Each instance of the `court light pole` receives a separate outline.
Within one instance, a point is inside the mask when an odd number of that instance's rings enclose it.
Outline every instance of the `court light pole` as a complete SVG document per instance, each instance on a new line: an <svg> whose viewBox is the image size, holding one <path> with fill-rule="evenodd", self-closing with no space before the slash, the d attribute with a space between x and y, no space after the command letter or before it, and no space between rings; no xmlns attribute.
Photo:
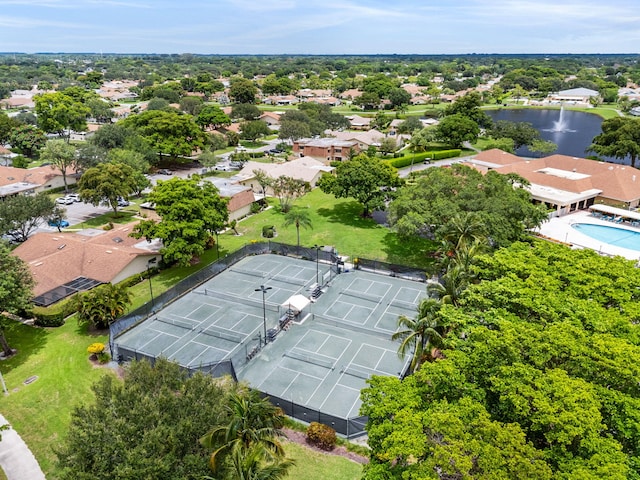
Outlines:
<svg viewBox="0 0 640 480"><path fill-rule="evenodd" d="M263 318L264 340L264 344L266 347L267 342L267 338L266 317L266 299L265 295L268 290L272 289L272 287L266 287L263 285L261 285L260 288L255 289L256 292L262 292L263 302Z"/></svg>
<svg viewBox="0 0 640 480"><path fill-rule="evenodd" d="M154 308L154 299L152 287L151 276L150 270L151 266L157 263L157 257L156 259L155 257L147 261L147 269L149 284L150 293L151 297L151 301L152 309Z"/></svg>
<svg viewBox="0 0 640 480"><path fill-rule="evenodd" d="M320 245L314 245L314 247L313 247L316 251L316 282L319 286L320 285L319 278L319 251L324 247Z"/></svg>

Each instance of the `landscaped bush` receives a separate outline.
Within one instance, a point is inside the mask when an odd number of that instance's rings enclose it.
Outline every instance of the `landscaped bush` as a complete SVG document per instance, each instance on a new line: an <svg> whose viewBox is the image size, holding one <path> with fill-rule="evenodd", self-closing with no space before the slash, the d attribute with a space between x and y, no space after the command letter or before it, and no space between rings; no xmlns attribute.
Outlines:
<svg viewBox="0 0 640 480"><path fill-rule="evenodd" d="M456 157L460 155L461 151L460 149L452 149L448 150L445 150L432 152L433 157L433 160L437 160Z"/></svg>
<svg viewBox="0 0 640 480"><path fill-rule="evenodd" d="M336 433L334 429L326 425L316 422L312 422L307 429L307 442L324 450L331 450L335 447L337 440Z"/></svg>
<svg viewBox="0 0 640 480"><path fill-rule="evenodd" d="M31 312L35 320L34 325L42 327L57 327L61 326L65 323L65 319L77 312L76 304L73 296L48 307L34 307L32 312Z"/></svg>
<svg viewBox="0 0 640 480"><path fill-rule="evenodd" d="M97 355L103 352L105 348L105 347L104 343L98 342L91 344L87 349L88 354Z"/></svg>
<svg viewBox="0 0 640 480"><path fill-rule="evenodd" d="M35 318L34 323L36 326L43 327L58 327L64 325L65 321L64 316L61 312L57 312L53 313L38 313L34 314Z"/></svg>
<svg viewBox="0 0 640 480"><path fill-rule="evenodd" d="M272 226L263 226L262 231L262 236L265 238L273 238L274 236L274 226L270 225Z"/></svg>
<svg viewBox="0 0 640 480"><path fill-rule="evenodd" d="M435 152L421 152L415 154L405 155L404 157L400 157L389 160L388 163L395 168L400 168L408 166L419 163L427 159L432 159Z"/></svg>

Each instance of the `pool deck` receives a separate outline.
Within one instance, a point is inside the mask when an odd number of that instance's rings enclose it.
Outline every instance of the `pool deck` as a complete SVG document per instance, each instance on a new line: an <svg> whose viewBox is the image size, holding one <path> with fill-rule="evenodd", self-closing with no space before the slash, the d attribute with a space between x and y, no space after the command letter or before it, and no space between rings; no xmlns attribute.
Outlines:
<svg viewBox="0 0 640 480"><path fill-rule="evenodd" d="M536 229L537 232L544 236L572 246L574 248L588 248L610 256L621 256L631 260L636 260L640 259L640 251L633 250L612 245L606 243L592 238L577 231L572 225L576 223L585 223L613 227L640 233L640 229L624 224L620 224L596 218L586 211L579 211L571 214L559 217L555 217L543 224L540 228Z"/></svg>

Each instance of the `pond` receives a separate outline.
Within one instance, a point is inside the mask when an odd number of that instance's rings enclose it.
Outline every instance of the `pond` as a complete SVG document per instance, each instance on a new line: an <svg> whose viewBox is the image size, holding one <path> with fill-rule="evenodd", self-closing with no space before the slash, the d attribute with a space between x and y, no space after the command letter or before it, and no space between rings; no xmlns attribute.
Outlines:
<svg viewBox="0 0 640 480"><path fill-rule="evenodd" d="M601 133L601 124L603 119L597 115L588 113L563 109L501 109L497 110L486 110L487 114L495 121L504 120L515 122L529 122L540 132L542 139L558 144L558 148L554 153L584 158L592 154L585 151L592 142L593 138ZM538 155L530 152L525 146L516 151L516 155L534 157ZM629 158L622 161L612 158L603 158L613 162L630 164Z"/></svg>

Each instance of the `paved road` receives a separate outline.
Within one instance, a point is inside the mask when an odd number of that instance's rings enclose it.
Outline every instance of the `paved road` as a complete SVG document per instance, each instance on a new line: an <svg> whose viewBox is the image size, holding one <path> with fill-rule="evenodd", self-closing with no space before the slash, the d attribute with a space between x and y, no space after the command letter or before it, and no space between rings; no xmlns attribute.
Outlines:
<svg viewBox="0 0 640 480"><path fill-rule="evenodd" d="M0 466L3 470L8 480L45 480L45 476L31 451L15 430L11 429L1 432L2 438L0 442ZM8 423L4 417L0 414L0 426Z"/></svg>

